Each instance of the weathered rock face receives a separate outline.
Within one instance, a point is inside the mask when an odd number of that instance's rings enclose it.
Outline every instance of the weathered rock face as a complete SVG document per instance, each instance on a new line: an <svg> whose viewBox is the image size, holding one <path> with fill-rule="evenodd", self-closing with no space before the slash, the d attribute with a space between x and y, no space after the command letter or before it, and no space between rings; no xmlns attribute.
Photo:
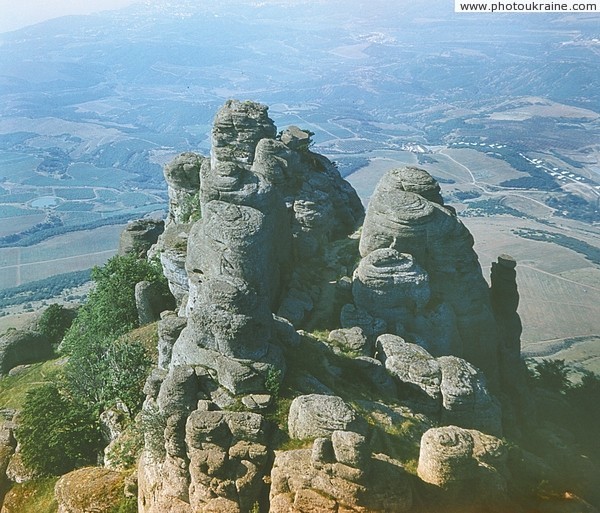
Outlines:
<svg viewBox="0 0 600 513"><path fill-rule="evenodd" d="M339 347L343 350L360 354L364 356L371 356L374 352L372 342L369 341L360 327L356 326L348 329L343 328L331 331L328 337L328 340Z"/></svg>
<svg viewBox="0 0 600 513"><path fill-rule="evenodd" d="M377 340L378 357L384 364L389 373L396 378L401 396L412 403L414 407L422 411L443 424L454 424L467 428L472 428L499 436L502 432L502 420L499 402L488 392L484 375L465 360L451 356L435 358L419 345L405 342L401 337L387 334L380 336Z"/></svg>
<svg viewBox="0 0 600 513"><path fill-rule="evenodd" d="M493 262L491 268L491 283L490 294L493 311L501 333L501 338L503 345L503 353L506 358L514 363L520 361L520 338L522 331L522 325L517 310L519 299L516 281L516 261L508 255L499 255L497 262Z"/></svg>
<svg viewBox="0 0 600 513"><path fill-rule="evenodd" d="M481 274L471 236L450 207L444 206L438 183L422 169L394 169L384 177L373 196L360 241L361 261L350 280L356 253L342 264L337 251L356 239L337 240L351 233L364 212L358 198L330 161L309 151L311 133L294 126L278 134L265 106L251 102L228 101L215 118L210 159L184 153L164 170L169 186L170 212L165 231L152 252L159 255L178 304L178 312L163 313L159 325L159 366L146 381L144 414L153 421L154 428L145 428L145 448L138 467L140 513L246 512L266 505L266 482L271 482L268 507L270 512L414 512L413 491L448 490L457 497L473 482L482 496L504 499L506 491L503 444L493 436L503 433L499 402L488 392L486 379L497 385L500 315L514 315L514 300L493 311L494 294L514 298L514 290L495 274L491 294ZM297 395L291 402L287 417L289 437L310 446L300 450L272 451L274 439L264 414L287 404L281 400L273 407L282 383ZM330 332L328 342L294 328L313 329L326 301L337 316L340 296L345 304L340 313L341 328ZM434 424L455 424L423 437L419 472L422 482L403 471L398 446L407 442L407 461L415 461L418 438ZM331 269L338 273L324 286L315 276ZM344 401L356 386L363 401ZM194 205L194 215L188 216L182 205ZM283 383L287 365L293 368Z"/></svg>
<svg viewBox="0 0 600 513"><path fill-rule="evenodd" d="M158 324L158 334L159 338L158 345L158 367L162 369L168 369L172 358L172 349L175 342L183 329L187 324L187 319L183 317L180 317L173 313L162 316Z"/></svg>
<svg viewBox="0 0 600 513"><path fill-rule="evenodd" d="M170 290L177 302L177 304L183 316L185 312L185 302L189 291L188 278L185 268L185 262L187 254L187 245L191 224L178 224L174 222L166 225L165 230L158 240L157 244L150 249L148 255L159 259Z"/></svg>
<svg viewBox="0 0 600 513"><path fill-rule="evenodd" d="M167 298L162 294L160 285L147 281L141 281L136 284L134 291L139 324L142 326L153 322L159 319L161 312L174 307L172 298Z"/></svg>
<svg viewBox="0 0 600 513"><path fill-rule="evenodd" d="M452 425L439 428L432 428L422 436L418 468L418 475L423 481L451 493L444 496L449 500L455 501L467 509L476 504L491 504L503 511L502 505L508 503L507 484L508 473L506 465L508 454L507 446L498 438L472 430L467 430Z"/></svg>
<svg viewBox="0 0 600 513"><path fill-rule="evenodd" d="M179 302L179 316L164 316L159 325L159 364L167 373L154 372L145 387L149 395L146 409L154 409L168 422L164 435L165 457L151 457L148 451L140 465L140 511L247 511L258 497L267 454L267 434L260 414L234 414L216 410L232 404L236 395L244 406L260 411L270 402L267 386L277 388L286 370L281 347L296 344L298 335L284 317L298 324L311 308L318 290L306 286L300 276L316 264L325 244L354 230L364 212L357 195L328 160L309 151L310 133L292 127L279 136L265 106L251 102L230 101L215 115L210 159L185 153L164 169L169 188L170 212L165 231L153 252L159 255L171 289ZM199 197L199 221L187 215L183 206L192 203ZM197 400L210 401L210 408L200 406ZM253 429L260 424L260 436Z"/></svg>
<svg viewBox="0 0 600 513"><path fill-rule="evenodd" d="M215 410L216 406L208 401L201 401L196 409L187 418L174 414L168 417L166 431L172 433L166 444L166 456L161 463L154 462L152 454L147 451L143 457L139 471L140 493L139 498L140 510L156 513L166 511L209 511L240 512L249 511L260 492L268 454L268 432L266 423L261 415L247 412L227 412Z"/></svg>
<svg viewBox="0 0 600 513"><path fill-rule="evenodd" d="M429 278L426 272L417 265L410 254L402 254L392 248L381 248L373 251L363 258L354 274L353 287L353 295L356 304L361 306L372 315L379 317L385 321L387 326L397 331L395 327L399 325L401 330L414 317L423 310L430 300Z"/></svg>
<svg viewBox="0 0 600 513"><path fill-rule="evenodd" d="M128 223L126 227L120 235L118 255L122 255L133 254L140 258L145 257L151 246L156 243L159 237L164 230L165 221L152 219L139 219Z"/></svg>
<svg viewBox="0 0 600 513"><path fill-rule="evenodd" d="M355 277L354 300L355 306L387 321L387 332L397 334L418 342L437 356L452 354L464 358L483 370L492 384L498 380L498 332L490 304L487 284L483 278L476 254L473 250L473 238L451 209L443 205L437 183L429 174L416 168L391 169L380 181L370 201L360 242L360 252L363 260ZM401 295L391 283L402 283L407 292ZM446 334L440 342L436 337L441 330Z"/></svg>
<svg viewBox="0 0 600 513"><path fill-rule="evenodd" d="M199 203L200 171L205 158L196 154L188 152L180 155L164 167L164 175L168 186L169 204L168 214L166 224L184 224L199 218L201 213Z"/></svg>
<svg viewBox="0 0 600 513"><path fill-rule="evenodd" d="M411 511L413 503L411 480L399 462L380 454L372 455L365 437L350 431L333 431L328 438L317 438L313 443L311 448L276 453L271 475L270 513L297 512L336 512L341 511L354 512L377 511L395 513Z"/></svg>
<svg viewBox="0 0 600 513"><path fill-rule="evenodd" d="M76 470L63 476L59 479L55 487L55 493L58 505L58 513L84 513L94 511L108 511L112 508L116 508L124 497L124 474L99 467L89 467Z"/></svg>
<svg viewBox="0 0 600 513"><path fill-rule="evenodd" d="M299 396L295 398L290 407L288 419L288 429L292 438L300 439L313 438L328 435L337 430L353 430L360 431L364 429L356 414L348 407L340 397L313 394L311 395Z"/></svg>

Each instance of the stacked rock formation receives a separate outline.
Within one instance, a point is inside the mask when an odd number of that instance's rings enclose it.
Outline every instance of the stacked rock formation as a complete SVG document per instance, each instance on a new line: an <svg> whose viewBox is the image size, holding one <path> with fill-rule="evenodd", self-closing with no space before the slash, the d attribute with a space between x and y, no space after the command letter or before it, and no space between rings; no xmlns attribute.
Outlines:
<svg viewBox="0 0 600 513"><path fill-rule="evenodd" d="M356 238L350 237L364 213L358 197L331 162L309 150L311 133L292 126L278 134L265 106L251 102L228 101L215 117L210 158L184 153L165 168L171 206L164 233L152 251L159 255L177 303L176 311L162 312L159 324L159 362L145 384L145 447L138 469L140 513L243 512L259 509L274 512L414 512L414 498L431 487L461 494L474 482L482 495L506 499L506 453L500 441L504 423L499 401L487 390L499 384L504 352L519 360L514 281L505 256L494 270L491 293L482 276L471 236L450 207L444 206L438 183L425 171L413 167L392 170L383 177L371 200L359 244L361 259L350 280L351 264L327 261L342 247L356 247ZM325 287L306 278L336 268L344 300L329 306L341 320L325 342L297 329L307 322ZM265 416L290 365L286 386L296 394L287 413L286 434L301 449L273 451L277 432ZM416 462L418 439L422 439L418 478L405 471L405 460ZM361 387L362 400L347 401L352 386ZM455 477L465 469L465 483ZM408 450L395 450L404 443Z"/></svg>
<svg viewBox="0 0 600 513"><path fill-rule="evenodd" d="M204 162L209 162L206 158L196 154L188 152L180 155L164 167L164 174L168 188L169 208L164 230L155 247L151 249L150 254L159 257L172 294L181 306L187 296L188 288L188 281L185 269L185 262L187 251L187 242L189 231L194 221L200 217L199 193L200 181L200 170Z"/></svg>
<svg viewBox="0 0 600 513"><path fill-rule="evenodd" d="M491 282L490 295L494 315L500 330L505 367L519 366L521 348L520 343L520 338L522 331L522 325L517 310L519 299L516 281L516 262L511 256L504 254L499 256L497 262L493 262L491 268Z"/></svg>
<svg viewBox="0 0 600 513"><path fill-rule="evenodd" d="M416 408L425 412L431 417L442 424L453 424L467 428L472 428L498 435L502 434L502 422L500 404L488 391L485 378L481 372L465 360L454 356L433 357L419 345L405 342L401 337L385 334L377 339L378 356L390 374L397 380L401 396Z"/></svg>
<svg viewBox="0 0 600 513"><path fill-rule="evenodd" d="M431 429L424 434L421 441L421 449L418 467L418 475L423 481L449 493L445 493L446 502L455 501L466 511L471 511L474 505L476 511L490 508L491 511L507 511L508 495L507 485L509 473L507 468L508 450L506 444L498 438L473 430L462 429L454 425Z"/></svg>
<svg viewBox="0 0 600 513"><path fill-rule="evenodd" d="M122 232L120 237L118 254L121 255L133 254L140 258L144 258L152 245L156 243L159 237L163 233L165 222L153 219L138 219L140 220L131 221Z"/></svg>
<svg viewBox="0 0 600 513"><path fill-rule="evenodd" d="M399 461L380 453L374 452L368 436L368 425L338 396L312 394L298 397L292 402L288 422L288 430L292 438L315 440L307 448L288 451L277 451L271 473L270 512L275 513L292 511L347 512L379 511L397 513L410 511L413 505L413 491L411 479Z"/></svg>
<svg viewBox="0 0 600 513"><path fill-rule="evenodd" d="M439 185L426 171L413 167L390 170L380 181L371 199L364 223L360 244L361 262L354 276L354 308L383 321L379 333L392 333L418 343L436 356L451 355L462 357L484 371L489 381L495 383L498 377L498 333L489 297L488 287L482 275L470 233L457 217L453 209L443 205Z"/></svg>
<svg viewBox="0 0 600 513"><path fill-rule="evenodd" d="M279 311L292 321L301 322L318 291L306 289L302 279L303 267L310 269L326 242L353 232L364 211L355 191L341 178L332 162L309 151L310 133L292 126L279 137L265 106L251 102L228 101L215 117L210 159L184 153L164 169L169 188L170 208L165 233L153 251L160 256L171 288L179 303L178 316L165 314L159 324L159 367L148 380L145 413L167 422L164 434L159 433L157 445L148 439L139 472L140 488L140 511L247 511L256 495L266 459L267 431L260 413L233 414L216 411L241 395L243 404L259 409L269 403L268 388L280 382L286 369L280 346L294 340L295 333L288 321L273 314ZM164 452L150 450L155 445L166 447Z"/></svg>

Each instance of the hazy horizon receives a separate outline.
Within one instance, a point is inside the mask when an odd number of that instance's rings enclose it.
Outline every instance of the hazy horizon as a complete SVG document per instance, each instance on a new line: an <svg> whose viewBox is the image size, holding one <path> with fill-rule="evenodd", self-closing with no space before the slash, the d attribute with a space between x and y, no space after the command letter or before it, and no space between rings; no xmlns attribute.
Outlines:
<svg viewBox="0 0 600 513"><path fill-rule="evenodd" d="M18 3L11 0L0 0L0 33L9 32L55 18L70 15L85 15L112 9L118 9L139 2L139 0L89 0L85 2L74 2L70 0L59 0L49 3L45 0L24 0Z"/></svg>

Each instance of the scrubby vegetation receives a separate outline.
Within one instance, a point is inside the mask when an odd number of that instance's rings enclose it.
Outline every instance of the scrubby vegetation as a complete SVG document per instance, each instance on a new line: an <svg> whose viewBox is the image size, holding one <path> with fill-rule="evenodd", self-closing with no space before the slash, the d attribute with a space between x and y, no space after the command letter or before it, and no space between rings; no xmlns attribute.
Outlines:
<svg viewBox="0 0 600 513"><path fill-rule="evenodd" d="M92 230L100 227L113 225L124 224L131 220L139 217L139 213L127 213L104 218L85 223L79 223L71 225L64 225L61 220L57 218L52 218L55 220L37 224L27 230L6 236L0 237L0 248L7 247L22 247L31 246L39 243L52 237L78 231L87 230ZM25 210L23 215L30 215L30 211Z"/></svg>
<svg viewBox="0 0 600 513"><path fill-rule="evenodd" d="M5 498L3 505L7 512L14 512L56 513L58 507L54 492L54 488L57 480L55 476L35 479L21 484L16 484Z"/></svg>
<svg viewBox="0 0 600 513"><path fill-rule="evenodd" d="M534 364L530 371L531 383L538 389L550 394L538 401L538 415L541 422L549 422L571 432L576 436L578 449L594 461L600 461L600 441L598 437L597 429L600 424L600 375L587 371L580 371L563 360L559 359L550 360L546 359Z"/></svg>
<svg viewBox="0 0 600 513"><path fill-rule="evenodd" d="M72 323L71 315L69 310L60 304L54 303L47 307L38 322L38 330L45 335L46 335L52 344L58 344L63 338Z"/></svg>
<svg viewBox="0 0 600 513"><path fill-rule="evenodd" d="M546 202L549 206L556 209L555 215L590 223L597 222L600 218L600 212L597 204L588 202L583 198L575 194L569 192L549 197Z"/></svg>
<svg viewBox="0 0 600 513"><path fill-rule="evenodd" d="M103 444L98 419L102 411L117 404L127 412L131 420L141 409L143 384L152 361L153 352L134 334L123 336L138 325L134 291L136 282L147 280L164 285L165 295L168 290L159 266L155 263L129 256L112 258L103 268L95 268L92 272L95 287L86 304L82 307L70 328L65 324L63 307L51 305L40 318L39 327L56 343L65 335L60 349L68 358L67 363L48 376L44 385L33 388L29 382L22 406L21 421L17 436L22 448L22 456L25 464L39 475L59 475L81 466L95 463ZM124 446L122 455L135 459L135 454L141 445L135 433L131 440L134 447L132 457L130 448Z"/></svg>
<svg viewBox="0 0 600 513"><path fill-rule="evenodd" d="M117 256L112 258L102 267L93 268L91 276L95 284L95 288L90 294L87 303L81 308L73 325L66 334L60 349L66 353L70 353L77 347L89 346L92 353L98 342L107 339L115 339L138 326L138 317L135 301L135 284L141 281L157 282L162 285L161 294L168 295L168 286L163 276L159 263L138 259L134 256Z"/></svg>
<svg viewBox="0 0 600 513"><path fill-rule="evenodd" d="M600 248L599 248L579 239L565 235L560 233L556 233L543 230L517 229L512 232L523 238L557 244L577 252L581 254L591 262L596 265L600 265Z"/></svg>
<svg viewBox="0 0 600 513"><path fill-rule="evenodd" d="M81 466L95 462L96 456L101 447L101 437L98 422L91 410L76 400L68 397L54 384L48 384L29 391L20 415L20 424L16 434L21 446L21 453L24 464L39 475L60 475Z"/></svg>
<svg viewBox="0 0 600 513"><path fill-rule="evenodd" d="M511 215L515 217L526 217L523 213L518 210L508 206L502 203L502 200L490 198L491 199L484 199L470 202L467 209L461 212L461 215L466 217L481 216L487 216L504 214Z"/></svg>

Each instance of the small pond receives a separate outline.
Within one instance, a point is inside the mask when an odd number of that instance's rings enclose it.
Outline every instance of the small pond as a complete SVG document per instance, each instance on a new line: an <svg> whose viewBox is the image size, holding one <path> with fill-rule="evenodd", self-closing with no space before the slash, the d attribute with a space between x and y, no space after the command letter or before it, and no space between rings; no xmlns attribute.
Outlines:
<svg viewBox="0 0 600 513"><path fill-rule="evenodd" d="M49 208L57 206L60 202L59 198L52 196L44 196L36 199L31 202L30 206L34 208Z"/></svg>

